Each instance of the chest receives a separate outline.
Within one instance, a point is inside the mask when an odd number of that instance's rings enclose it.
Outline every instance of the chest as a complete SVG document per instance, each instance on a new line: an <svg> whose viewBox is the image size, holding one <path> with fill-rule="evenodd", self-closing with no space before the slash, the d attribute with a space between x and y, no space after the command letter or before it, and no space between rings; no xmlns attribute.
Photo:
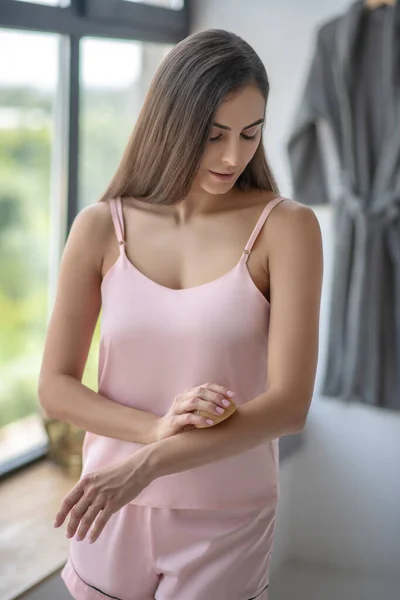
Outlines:
<svg viewBox="0 0 400 600"><path fill-rule="evenodd" d="M244 248L254 225L254 215L246 214L240 222L236 215L227 215L220 219L210 218L198 219L189 225L177 226L154 214L125 219L127 229L125 251L125 260L147 279L167 289L179 291L196 288L217 280L223 277L234 269L240 260ZM266 248L260 235L253 248L247 262L247 267L253 283L262 295L269 299L269 279ZM113 236L105 254L102 271L103 279L118 259L118 249Z"/></svg>

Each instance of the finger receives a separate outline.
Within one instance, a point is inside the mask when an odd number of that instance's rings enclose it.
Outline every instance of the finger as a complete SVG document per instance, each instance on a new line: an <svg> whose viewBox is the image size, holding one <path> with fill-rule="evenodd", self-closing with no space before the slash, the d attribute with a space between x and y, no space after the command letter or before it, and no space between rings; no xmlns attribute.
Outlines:
<svg viewBox="0 0 400 600"><path fill-rule="evenodd" d="M94 522L96 518L103 509L103 506L98 504L96 505L91 505L85 513L82 518L79 527L76 538L79 542L85 538L88 531Z"/></svg>
<svg viewBox="0 0 400 600"><path fill-rule="evenodd" d="M89 539L89 543L93 543L97 540L104 528L111 516L112 516L113 512L110 508L104 508L98 516L94 524L90 533Z"/></svg>
<svg viewBox="0 0 400 600"><path fill-rule="evenodd" d="M224 414L225 410L232 405L232 401L231 401L217 393L206 389L202 389L186 401L182 403L186 411L193 410L201 410L218 414Z"/></svg>
<svg viewBox="0 0 400 600"><path fill-rule="evenodd" d="M206 392L203 396L203 398L211 403L212 403L225 409L230 407L234 402L232 399L228 399L225 395L222 395L218 392L211 390L206 390Z"/></svg>
<svg viewBox="0 0 400 600"><path fill-rule="evenodd" d="M219 416L225 414L226 408L222 406L222 400L220 396L218 398L220 403L219 405L214 402L202 399L197 397L187 402L187 412L192 411L196 412L197 411L202 411L210 413Z"/></svg>
<svg viewBox="0 0 400 600"><path fill-rule="evenodd" d="M83 496L77 504L72 508L67 528L67 537L69 538L74 536L83 516L84 516L88 509L91 504L90 500L87 496Z"/></svg>
<svg viewBox="0 0 400 600"><path fill-rule="evenodd" d="M211 390L228 398L234 398L237 394L228 388L212 382L208 382L203 385L203 386L207 389Z"/></svg>
<svg viewBox="0 0 400 600"><path fill-rule="evenodd" d="M189 431L195 428L196 427L192 424L188 424L188 425L183 426L181 430L182 432Z"/></svg>
<svg viewBox="0 0 400 600"><path fill-rule="evenodd" d="M55 517L54 527L58 527L63 524L65 519L70 511L80 499L84 493L84 486L79 481L78 483L65 498L60 508Z"/></svg>
<svg viewBox="0 0 400 600"><path fill-rule="evenodd" d="M199 414L196 410L195 412L189 412L185 414L178 417L178 422L181 427L185 425L192 425L195 427L202 426L206 427L214 424L214 422L210 420L207 424L207 418Z"/></svg>

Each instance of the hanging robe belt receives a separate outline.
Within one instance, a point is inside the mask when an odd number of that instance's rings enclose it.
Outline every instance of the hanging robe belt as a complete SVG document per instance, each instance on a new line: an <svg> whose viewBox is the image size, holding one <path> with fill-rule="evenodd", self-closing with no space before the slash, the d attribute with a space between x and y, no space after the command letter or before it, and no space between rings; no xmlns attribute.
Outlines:
<svg viewBox="0 0 400 600"><path fill-rule="evenodd" d="M393 192L383 192L372 197L368 198L369 202L365 202L366 199L352 191L350 188L344 188L340 200L344 205L350 214L357 219L367 222L371 222L380 220L384 223L389 223L394 221L400 217L400 197ZM379 198L379 204L374 202L375 198Z"/></svg>
<svg viewBox="0 0 400 600"><path fill-rule="evenodd" d="M386 227L400 218L400 197L392 193L386 192L374 197L364 198L356 194L348 188L344 188L338 203L349 215L353 222L354 228L354 236L348 263L350 277L347 308L345 318L347 325L345 333L346 338L345 347L346 360L344 368L342 393L345 400L350 401L357 386L357 378L360 373L360 357L362 353L362 341L363 315L371 314L376 309L371 305L372 299L365 291L368 287L368 277L377 282L381 266L375 262L371 265L368 261L369 245L373 236L376 249L376 244L383 244L384 231ZM335 301L340 302L340 298Z"/></svg>

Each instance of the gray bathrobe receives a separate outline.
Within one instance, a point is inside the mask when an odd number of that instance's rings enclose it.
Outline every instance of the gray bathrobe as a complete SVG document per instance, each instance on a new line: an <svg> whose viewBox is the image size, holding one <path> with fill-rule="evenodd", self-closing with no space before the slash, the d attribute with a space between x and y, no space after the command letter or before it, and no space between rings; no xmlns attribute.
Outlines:
<svg viewBox="0 0 400 600"><path fill-rule="evenodd" d="M393 7L384 6L374 10L366 10L363 0L353 3L347 13L323 25L318 31L315 52L288 144L288 150L295 200L310 205L329 203L333 205L335 230L333 283L330 310L330 325L326 368L321 393L350 402L359 402L396 410L400 410L400 1Z"/></svg>

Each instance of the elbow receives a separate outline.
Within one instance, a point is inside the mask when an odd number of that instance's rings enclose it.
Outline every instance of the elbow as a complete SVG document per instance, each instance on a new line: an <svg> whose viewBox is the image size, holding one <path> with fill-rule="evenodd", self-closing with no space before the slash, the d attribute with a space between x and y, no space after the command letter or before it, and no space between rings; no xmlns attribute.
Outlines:
<svg viewBox="0 0 400 600"><path fill-rule="evenodd" d="M295 430L294 433L299 433L304 430L305 427L307 422L308 414L311 402L311 398L306 404L305 408L301 411L294 416L293 421L294 426Z"/></svg>
<svg viewBox="0 0 400 600"><path fill-rule="evenodd" d="M306 423L306 419L296 419L295 421L294 419L293 432L295 434L299 433L304 430Z"/></svg>
<svg viewBox="0 0 400 600"><path fill-rule="evenodd" d="M39 377L37 391L39 403L45 417L49 419L56 419L56 405L54 399L54 395L51 390L52 388L52 382L53 376L45 375L42 372Z"/></svg>
<svg viewBox="0 0 400 600"><path fill-rule="evenodd" d="M312 399L312 395L311 397L307 394L301 398L297 398L296 406L292 401L290 404L291 410L287 413L291 415L289 422L289 425L291 429L291 434L295 434L299 433L304 430L306 425L309 411Z"/></svg>
<svg viewBox="0 0 400 600"><path fill-rule="evenodd" d="M295 435L299 433L303 430L305 425L305 421L301 419L299 419L297 415L292 415L290 419L286 419L286 422L284 427L284 431L283 435Z"/></svg>

